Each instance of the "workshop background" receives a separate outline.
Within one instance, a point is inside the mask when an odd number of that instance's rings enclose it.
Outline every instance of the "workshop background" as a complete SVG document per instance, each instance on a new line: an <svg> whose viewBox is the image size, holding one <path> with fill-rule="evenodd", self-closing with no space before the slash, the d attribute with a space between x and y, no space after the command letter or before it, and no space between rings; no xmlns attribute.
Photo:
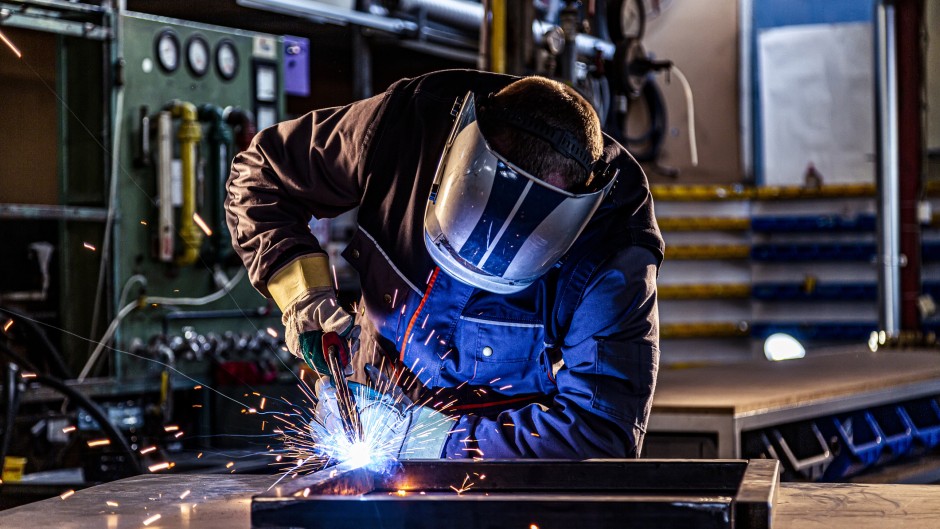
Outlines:
<svg viewBox="0 0 940 529"><path fill-rule="evenodd" d="M649 178L667 248L658 283L661 336L661 368L644 457L779 459L785 481L940 483L940 313L940 2L917 0L594 0L585 2L485 0L181 0L100 2L0 0L0 396L0 509L141 473L275 473L265 452L273 439L260 416L266 394L301 399L295 378L301 368L283 347L279 310L251 288L230 244L221 204L231 159L261 128L316 108L339 105L380 93L395 80L448 67L552 76L575 86L597 109L607 131L640 160ZM355 214L311 221L311 228L330 253L342 302L358 299L358 280L339 255L355 228Z"/></svg>

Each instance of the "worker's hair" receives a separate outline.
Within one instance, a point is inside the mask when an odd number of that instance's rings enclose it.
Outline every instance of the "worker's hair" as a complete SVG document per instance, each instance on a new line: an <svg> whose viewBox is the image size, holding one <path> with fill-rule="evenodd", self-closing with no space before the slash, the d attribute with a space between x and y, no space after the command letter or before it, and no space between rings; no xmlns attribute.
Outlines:
<svg viewBox="0 0 940 529"><path fill-rule="evenodd" d="M486 112L498 115L507 112L528 117L551 128L568 132L594 161L600 158L603 148L603 140L600 123L596 112L588 102L570 86L543 77L531 76L515 81L489 97L486 102ZM481 117L480 124L482 130L492 148L518 167L555 185L570 190L584 184L589 175L581 164L557 151L550 143L502 120Z"/></svg>

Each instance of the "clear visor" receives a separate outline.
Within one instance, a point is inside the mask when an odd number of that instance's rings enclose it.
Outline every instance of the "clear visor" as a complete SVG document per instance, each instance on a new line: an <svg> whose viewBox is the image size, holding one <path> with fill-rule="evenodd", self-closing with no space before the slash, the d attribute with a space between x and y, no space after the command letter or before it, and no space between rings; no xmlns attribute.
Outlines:
<svg viewBox="0 0 940 529"><path fill-rule="evenodd" d="M603 187L579 195L550 185L515 166L490 148L479 128L472 94L467 95L442 157L425 216L426 244L433 258L447 273L471 285L498 293L510 293L523 289L554 266L575 241L609 190L615 178L605 172L601 182L595 175L595 182Z"/></svg>

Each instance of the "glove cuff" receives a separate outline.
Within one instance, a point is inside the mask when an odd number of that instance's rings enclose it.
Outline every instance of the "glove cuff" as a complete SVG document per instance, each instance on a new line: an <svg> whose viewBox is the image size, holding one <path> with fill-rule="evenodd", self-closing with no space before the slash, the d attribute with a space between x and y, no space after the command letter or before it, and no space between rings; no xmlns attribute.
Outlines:
<svg viewBox="0 0 940 529"><path fill-rule="evenodd" d="M399 459L440 459L443 454L444 446L453 423L448 417L433 409L424 406L415 408L411 415L411 422L400 451Z"/></svg>
<svg viewBox="0 0 940 529"><path fill-rule="evenodd" d="M293 302L310 290L321 290L328 287L332 293L332 283L329 271L329 260L327 254L309 254L293 260L276 272L268 282L267 287L270 294L282 312L286 312Z"/></svg>

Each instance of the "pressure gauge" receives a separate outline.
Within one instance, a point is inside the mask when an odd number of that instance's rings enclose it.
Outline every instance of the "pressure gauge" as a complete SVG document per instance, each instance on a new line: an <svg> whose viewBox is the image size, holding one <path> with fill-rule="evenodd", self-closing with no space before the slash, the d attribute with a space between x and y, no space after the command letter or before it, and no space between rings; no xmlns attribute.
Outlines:
<svg viewBox="0 0 940 529"><path fill-rule="evenodd" d="M175 32L169 29L165 29L157 35L155 42L155 51L157 62L161 69L168 73L174 72L179 67L180 59L180 42L178 37Z"/></svg>
<svg viewBox="0 0 940 529"><path fill-rule="evenodd" d="M607 7L607 23L611 38L616 42L620 42L626 39L638 39L642 38L645 30L646 12L644 0L617 0L608 2Z"/></svg>
<svg viewBox="0 0 940 529"><path fill-rule="evenodd" d="M206 74L209 68L210 52L208 41L202 36L197 34L189 38L186 45L186 53L187 67L194 77L201 77Z"/></svg>
<svg viewBox="0 0 940 529"><path fill-rule="evenodd" d="M225 80L230 80L234 78L238 71L239 65L239 57L233 41L226 39L222 39L217 45L215 54L216 64L215 62L217 73Z"/></svg>

